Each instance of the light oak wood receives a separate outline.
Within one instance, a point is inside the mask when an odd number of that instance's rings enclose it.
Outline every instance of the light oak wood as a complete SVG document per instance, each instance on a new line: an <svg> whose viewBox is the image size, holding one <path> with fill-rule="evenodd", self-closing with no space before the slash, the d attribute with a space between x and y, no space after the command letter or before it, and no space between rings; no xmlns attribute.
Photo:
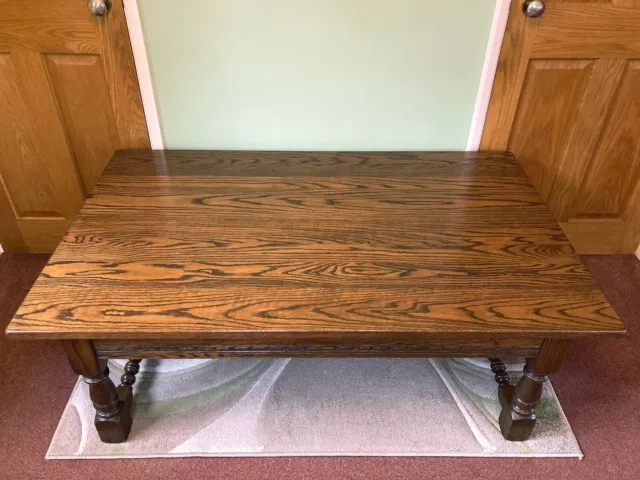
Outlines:
<svg viewBox="0 0 640 480"><path fill-rule="evenodd" d="M107 84L119 138L117 149L132 148L149 148L149 141L140 92L135 69L134 61L127 29L122 0L112 1L112 7L107 15L100 17L94 17L97 32L102 52L101 57L105 73L105 80Z"/></svg>
<svg viewBox="0 0 640 480"><path fill-rule="evenodd" d="M83 191L87 193L91 191L119 142L115 118L112 111L108 88L99 88L105 81L102 63L98 55L44 55L44 59L55 96L59 101L62 123L68 138L70 147L82 178Z"/></svg>
<svg viewBox="0 0 640 480"><path fill-rule="evenodd" d="M328 334L314 345L331 345L350 336L378 344L416 344L428 345L438 342L476 343L506 339L534 339L624 335L624 328L513 156L507 154L423 153L167 152L129 151L116 154L8 328L8 335L24 338L59 338L101 340L207 340L245 345L252 337L255 345L274 346L303 342L304 335Z"/></svg>
<svg viewBox="0 0 640 480"><path fill-rule="evenodd" d="M50 94L47 75L40 54L32 52L0 54L0 128L4 134L0 136L0 170L18 218L56 218L62 220L78 212L83 202L83 196L64 132L59 120L56 102Z"/></svg>
<svg viewBox="0 0 640 480"><path fill-rule="evenodd" d="M605 1L549 1L543 15L537 19L529 19L521 11L521 1L513 0L481 142L482 150L496 149L513 151L543 198L579 253L633 253L640 242L639 200L640 166L640 60L640 7L635 0Z"/></svg>
<svg viewBox="0 0 640 480"><path fill-rule="evenodd" d="M14 0L0 0L0 52L43 52L96 54L100 53L93 17L88 12L86 2L69 0L59 0L55 2L49 2L41 0L33 0L22 2L18 2Z"/></svg>
<svg viewBox="0 0 640 480"><path fill-rule="evenodd" d="M52 252L82 205L85 195L89 192L115 150L119 148L146 148L149 144L121 0L114 0L112 10L102 18L91 16L85 2L76 0L15 2L10 0L0 0L0 131L0 223L0 241L5 251L29 251Z"/></svg>

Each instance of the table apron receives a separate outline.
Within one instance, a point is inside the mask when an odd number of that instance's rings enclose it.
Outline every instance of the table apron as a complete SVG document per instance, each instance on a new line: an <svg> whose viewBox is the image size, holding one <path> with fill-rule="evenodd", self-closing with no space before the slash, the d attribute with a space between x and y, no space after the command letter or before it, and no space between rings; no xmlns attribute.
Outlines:
<svg viewBox="0 0 640 480"><path fill-rule="evenodd" d="M424 343L354 343L331 342L317 343L274 343L264 344L244 342L240 343L221 343L214 340L186 341L166 341L96 340L92 341L96 355L100 358L165 358L170 359L248 357L534 357L538 354L542 340L517 338L480 341L447 340Z"/></svg>

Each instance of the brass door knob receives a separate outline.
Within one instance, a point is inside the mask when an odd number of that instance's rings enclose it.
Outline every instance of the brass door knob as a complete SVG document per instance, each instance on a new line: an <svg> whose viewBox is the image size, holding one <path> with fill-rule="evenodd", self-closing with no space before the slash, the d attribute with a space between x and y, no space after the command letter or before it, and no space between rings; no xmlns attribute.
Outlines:
<svg viewBox="0 0 640 480"><path fill-rule="evenodd" d="M544 12L546 6L544 0L525 0L522 5L522 9L525 15L531 18L536 18L541 16Z"/></svg>
<svg viewBox="0 0 640 480"><path fill-rule="evenodd" d="M102 16L106 14L111 8L112 4L112 0L88 0L88 8L91 13L96 16Z"/></svg>

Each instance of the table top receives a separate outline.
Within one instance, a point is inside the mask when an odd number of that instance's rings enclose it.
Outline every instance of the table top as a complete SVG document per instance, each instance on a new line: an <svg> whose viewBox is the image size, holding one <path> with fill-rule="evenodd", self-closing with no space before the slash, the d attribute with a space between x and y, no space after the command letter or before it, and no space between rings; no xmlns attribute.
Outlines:
<svg viewBox="0 0 640 480"><path fill-rule="evenodd" d="M564 338L625 334L623 326L513 156L507 153L356 153L181 151L118 151L6 331L17 338L159 339L220 338L225 335L261 332L286 335L312 333L331 335L368 333L418 335L429 338L463 334L482 340L501 337Z"/></svg>

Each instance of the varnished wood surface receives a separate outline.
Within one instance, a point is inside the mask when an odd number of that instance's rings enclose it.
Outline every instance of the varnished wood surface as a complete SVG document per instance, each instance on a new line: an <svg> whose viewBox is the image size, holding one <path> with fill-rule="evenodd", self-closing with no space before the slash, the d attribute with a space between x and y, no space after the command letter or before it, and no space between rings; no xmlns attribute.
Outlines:
<svg viewBox="0 0 640 480"><path fill-rule="evenodd" d="M386 337L402 344L414 334L419 343L456 338L483 341L499 338L560 338L624 334L623 326L579 259L516 161L510 154L421 153L163 152L128 151L116 155L7 330L10 335L25 338L145 339L215 339L243 335L253 338L253 345L274 345L304 342L304 335L325 334L315 345L332 344L346 336L371 336L381 345Z"/></svg>
<svg viewBox="0 0 640 480"><path fill-rule="evenodd" d="M124 14L122 0L113 0L111 10L101 18L91 15L84 0L31 0L27 2L0 0L0 140L0 241L5 251L52 252L66 231L115 150L122 148L149 148L149 141Z"/></svg>
<svg viewBox="0 0 640 480"><path fill-rule="evenodd" d="M550 0L543 15L535 20L522 14L522 0L512 0L481 143L481 149L512 151L520 161L532 182L579 253L634 253L640 243L640 125L638 120L640 100L640 60L640 3L636 0Z"/></svg>
<svg viewBox="0 0 640 480"><path fill-rule="evenodd" d="M291 334L287 337L281 335L279 339L280 343L269 344L261 343L262 336L253 334L224 335L212 341L200 340L178 340L170 343L159 341L94 340L93 346L99 358L213 358L236 357L351 357L355 356L392 357L484 357L499 353L504 356L523 357L536 357L540 349L541 341L534 339L496 339L481 341L471 338L465 340L462 336L452 336L435 341L430 335L375 333L364 332L355 334L342 334L339 338L325 333L312 335L296 333Z"/></svg>

